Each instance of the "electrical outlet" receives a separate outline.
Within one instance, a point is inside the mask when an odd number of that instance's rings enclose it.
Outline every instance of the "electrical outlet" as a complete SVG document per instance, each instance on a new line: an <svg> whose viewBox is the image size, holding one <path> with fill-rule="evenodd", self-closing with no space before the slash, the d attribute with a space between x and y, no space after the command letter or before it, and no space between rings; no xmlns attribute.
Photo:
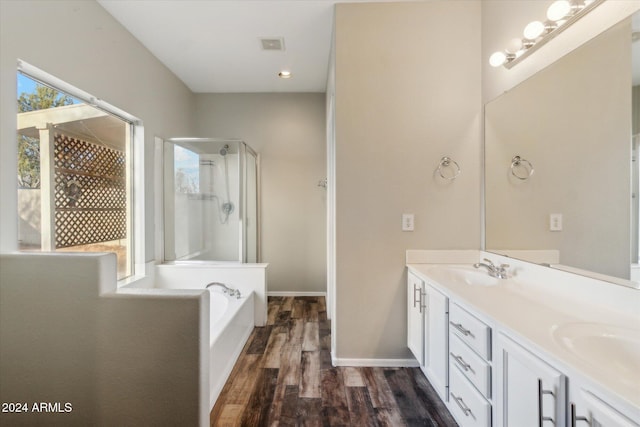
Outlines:
<svg viewBox="0 0 640 427"><path fill-rule="evenodd" d="M563 227L562 220L562 214L558 213L551 213L549 219L549 230L552 231L562 231Z"/></svg>
<svg viewBox="0 0 640 427"><path fill-rule="evenodd" d="M402 231L413 231L414 229L414 214L403 214L402 217Z"/></svg>

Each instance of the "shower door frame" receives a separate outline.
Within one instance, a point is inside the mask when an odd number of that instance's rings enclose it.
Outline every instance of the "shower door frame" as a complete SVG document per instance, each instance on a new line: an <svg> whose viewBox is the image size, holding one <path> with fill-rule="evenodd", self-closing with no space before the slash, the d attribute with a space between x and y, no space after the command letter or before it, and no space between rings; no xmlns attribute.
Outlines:
<svg viewBox="0 0 640 427"><path fill-rule="evenodd" d="M240 235L240 258L242 263L247 263L247 248L246 241L247 237L246 233L247 215L246 185L245 181L247 172L247 151L255 157L255 171L256 181L255 185L256 199L256 255L256 263L261 263L261 232L260 209L261 205L260 176L260 158L259 154L243 141L240 141L240 146L243 154L240 158L240 177L239 200L244 202L239 204L241 209L240 216L241 220Z"/></svg>

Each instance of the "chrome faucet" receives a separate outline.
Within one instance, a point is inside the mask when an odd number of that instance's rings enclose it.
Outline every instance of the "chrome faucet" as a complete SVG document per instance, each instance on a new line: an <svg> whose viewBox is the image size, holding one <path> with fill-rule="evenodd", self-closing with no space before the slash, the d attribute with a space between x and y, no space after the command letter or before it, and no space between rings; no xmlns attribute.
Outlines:
<svg viewBox="0 0 640 427"><path fill-rule="evenodd" d="M223 293L229 295L233 297L240 298L241 298L241 294L239 290L228 287L224 284L219 282L212 282L208 284L207 283L206 288L211 288L215 286L217 286L223 288Z"/></svg>
<svg viewBox="0 0 640 427"><path fill-rule="evenodd" d="M509 266L508 264L501 264L500 266L496 266L491 260L485 258L484 261L487 263L477 263L473 264L474 268L478 268L483 267L487 269L489 275L493 277L504 279L508 278L508 274L506 270Z"/></svg>

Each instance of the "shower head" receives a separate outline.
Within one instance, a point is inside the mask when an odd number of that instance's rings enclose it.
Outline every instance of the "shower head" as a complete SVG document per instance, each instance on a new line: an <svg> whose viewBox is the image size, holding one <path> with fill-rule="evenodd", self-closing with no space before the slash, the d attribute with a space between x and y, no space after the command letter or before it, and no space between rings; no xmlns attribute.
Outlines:
<svg viewBox="0 0 640 427"><path fill-rule="evenodd" d="M229 145L227 144L225 144L224 147L219 150L220 155L224 156L228 153L229 147Z"/></svg>

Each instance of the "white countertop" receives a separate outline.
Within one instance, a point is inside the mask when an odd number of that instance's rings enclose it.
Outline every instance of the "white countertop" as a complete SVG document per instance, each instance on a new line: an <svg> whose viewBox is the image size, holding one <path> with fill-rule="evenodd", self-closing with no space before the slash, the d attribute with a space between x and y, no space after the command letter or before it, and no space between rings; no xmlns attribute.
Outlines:
<svg viewBox="0 0 640 427"><path fill-rule="evenodd" d="M640 413L640 360L631 361L631 366L621 375L613 375L570 351L560 344L553 331L572 323L596 323L640 330L640 310L634 313L638 296L621 290L622 297L627 300L630 294L635 302L621 301L621 305L631 306L631 310L615 310L615 296L610 295L606 305L597 301L589 301L588 294L573 298L565 291L554 292L546 281L545 286L538 286L530 279L495 279L496 284L491 286L473 285L443 279L434 268L442 268L448 265L409 263L408 268L427 282L474 311L480 318L499 330L505 331L529 347L548 363L558 369L570 378L578 377L609 399L614 399L632 413ZM598 358L615 362L616 356L611 348L603 348ZM586 294L591 290L587 287L579 288ZM614 293L619 290L608 288ZM557 284L559 290L563 284ZM574 280L568 276L567 281ZM463 264L468 268L471 264Z"/></svg>

